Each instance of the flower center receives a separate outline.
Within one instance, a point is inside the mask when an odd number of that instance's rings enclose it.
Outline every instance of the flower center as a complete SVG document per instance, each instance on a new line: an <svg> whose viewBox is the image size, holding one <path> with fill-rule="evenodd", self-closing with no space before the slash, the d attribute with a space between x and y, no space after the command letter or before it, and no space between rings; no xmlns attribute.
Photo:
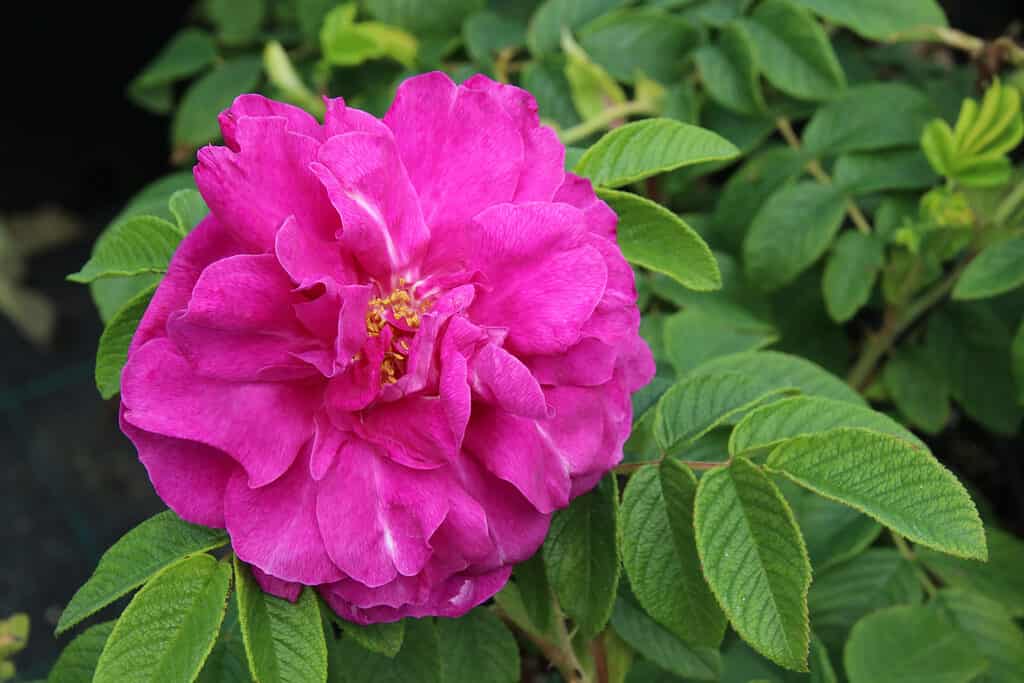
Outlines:
<svg viewBox="0 0 1024 683"><path fill-rule="evenodd" d="M405 371L412 340L421 322L420 315L430 309L431 301L418 301L414 299L404 279L399 279L397 288L384 297L373 298L369 302L366 317L367 334L371 337L380 337L386 328L390 328L387 335L390 339L381 364L381 380L383 384L394 384Z"/></svg>

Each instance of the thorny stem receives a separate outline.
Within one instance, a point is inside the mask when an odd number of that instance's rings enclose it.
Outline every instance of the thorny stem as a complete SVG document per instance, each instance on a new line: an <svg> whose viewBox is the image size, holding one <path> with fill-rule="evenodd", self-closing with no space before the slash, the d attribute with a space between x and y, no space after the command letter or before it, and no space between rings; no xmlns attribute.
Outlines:
<svg viewBox="0 0 1024 683"><path fill-rule="evenodd" d="M618 119L637 114L652 114L656 112L654 106L651 102L644 100L633 100L611 106L585 121L577 125L561 131L560 136L563 145L569 145L600 131Z"/></svg>
<svg viewBox="0 0 1024 683"><path fill-rule="evenodd" d="M850 218L860 232L867 234L872 233L872 226L860 209L852 199L848 198L845 201L845 208ZM800 150L802 145L788 118L780 116L776 121L776 126L782 136L793 149ZM822 185L832 185L832 179L817 159L811 159L805 163L805 170Z"/></svg>
<svg viewBox="0 0 1024 683"><path fill-rule="evenodd" d="M904 538L896 532L890 530L891 537L900 555L905 559L913 566L916 576L930 597L934 597L937 592L937 587L925 570L921 567L919 559Z"/></svg>

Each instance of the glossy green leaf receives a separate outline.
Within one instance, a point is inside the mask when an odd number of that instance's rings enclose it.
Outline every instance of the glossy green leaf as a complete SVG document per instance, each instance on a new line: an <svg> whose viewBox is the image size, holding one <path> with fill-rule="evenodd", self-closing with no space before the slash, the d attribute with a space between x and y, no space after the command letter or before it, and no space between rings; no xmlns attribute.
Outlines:
<svg viewBox="0 0 1024 683"><path fill-rule="evenodd" d="M989 245L974 258L964 271L953 290L952 298L964 300L993 297L1024 285L1024 237L1016 237Z"/></svg>
<svg viewBox="0 0 1024 683"><path fill-rule="evenodd" d="M798 526L782 495L763 472L744 458L736 457L729 466L715 469L702 476L697 494L694 520L698 550L709 584L737 633L763 655L782 666L806 672L810 637L808 621L807 594L811 576L811 567Z"/></svg>
<svg viewBox="0 0 1024 683"><path fill-rule="evenodd" d="M704 240L677 215L652 201L631 193L601 189L598 194L618 215L617 241L627 261L666 274L686 287L702 291L713 290L721 287L721 278L716 261Z"/></svg>
<svg viewBox="0 0 1024 683"><path fill-rule="evenodd" d="M209 16L218 29L218 35L222 42L229 45L244 45L255 41L259 35L267 13L267 0L208 0L206 5Z"/></svg>
<svg viewBox="0 0 1024 683"><path fill-rule="evenodd" d="M464 20L475 12L484 8L487 0L435 0L427 4L419 0L364 0L365 7L373 17L384 23L399 26L417 35L433 34L438 35L448 35L457 33Z"/></svg>
<svg viewBox="0 0 1024 683"><path fill-rule="evenodd" d="M757 58L765 77L780 90L794 97L816 101L832 99L843 91L846 81L842 68L823 29L807 11L787 0L767 0L756 7L748 20L743 23L749 30L756 48Z"/></svg>
<svg viewBox="0 0 1024 683"><path fill-rule="evenodd" d="M697 646L718 647L724 632L726 620L704 578L697 553L692 519L697 480L693 473L678 461L668 459L660 466L645 467L631 477L626 488L622 505L620 535L624 566L637 600L652 617L684 641Z"/></svg>
<svg viewBox="0 0 1024 683"><path fill-rule="evenodd" d="M339 644L333 645L338 661L343 663L344 669L337 675L332 669L331 682L360 683L442 683L442 667L437 630L432 619L415 619L407 621L405 637L400 651L392 658L365 649L352 638L343 637Z"/></svg>
<svg viewBox="0 0 1024 683"><path fill-rule="evenodd" d="M146 310L157 286L153 285L144 290L128 302L111 320L105 328L100 338L96 355L95 376L96 385L104 399L109 399L119 393L121 373L127 359L129 345L141 319Z"/></svg>
<svg viewBox="0 0 1024 683"><path fill-rule="evenodd" d="M62 652L51 670L47 679L47 683L92 683L97 664L106 643L114 627L113 621L92 626L74 639Z"/></svg>
<svg viewBox="0 0 1024 683"><path fill-rule="evenodd" d="M986 662L973 647L950 628L949 622L935 611L925 607L897 606L876 612L862 619L853 629L844 654L844 663L850 683L967 683L976 679L986 668Z"/></svg>
<svg viewBox="0 0 1024 683"><path fill-rule="evenodd" d="M241 56L226 61L190 85L183 96L172 125L172 136L175 147L196 148L219 139L220 135L217 117L220 112L228 108L239 94L254 91L260 82L262 71L262 59L258 56Z"/></svg>
<svg viewBox="0 0 1024 683"><path fill-rule="evenodd" d="M153 578L133 599L113 629L97 665L94 683L120 683L131 680L158 681L162 683L190 683L194 681L213 648L225 615L231 580L231 566L202 553L171 566Z"/></svg>
<svg viewBox="0 0 1024 683"><path fill-rule="evenodd" d="M542 551L549 581L557 596L564 612L574 620L584 637L592 637L603 629L610 616L620 575L620 558L616 535L619 499L615 477L605 477L593 491L575 499L568 508L555 513Z"/></svg>
<svg viewBox="0 0 1024 683"><path fill-rule="evenodd" d="M615 632L628 644L647 659L673 674L697 681L718 681L721 668L719 652L712 648L689 646L646 614L627 591L615 602L612 622Z"/></svg>
<svg viewBox="0 0 1024 683"><path fill-rule="evenodd" d="M545 0L536 10L530 20L527 35L527 42L531 53L538 56L557 51L560 44L562 28L574 31L593 19L623 4L624 0Z"/></svg>
<svg viewBox="0 0 1024 683"><path fill-rule="evenodd" d="M660 449L670 451L681 445L694 441L719 425L728 424L739 415L770 399L778 398L780 394L793 391L793 387L774 387L736 373L704 374L685 378L667 391L660 399L655 409L654 434Z"/></svg>
<svg viewBox="0 0 1024 683"><path fill-rule="evenodd" d="M854 316L869 300L879 272L884 262L884 245L882 241L873 236L850 230L841 235L836 241L827 262L822 282L822 287L827 311L835 322L845 322Z"/></svg>
<svg viewBox="0 0 1024 683"><path fill-rule="evenodd" d="M859 428L840 428L827 432L794 438L776 447L768 457L767 466L819 494L854 507L914 541L954 555L982 559L987 555L984 532L977 510L962 484L925 449L909 441L883 433Z"/></svg>
<svg viewBox="0 0 1024 683"><path fill-rule="evenodd" d="M1024 574L1019 569L1024 566L1024 541L1005 531L992 527L986 527L986 533L989 551L987 562L951 557L920 547L917 552L929 570L941 578L948 585L979 593L1000 604L1015 618L1024 617Z"/></svg>
<svg viewBox="0 0 1024 683"><path fill-rule="evenodd" d="M900 34L916 35L923 27L943 27L948 25L942 6L935 0L899 0L899 2L890 2L886 0L794 0L799 4L811 10L832 22L851 29L865 38L884 41Z"/></svg>
<svg viewBox="0 0 1024 683"><path fill-rule="evenodd" d="M760 449L773 447L797 437L826 433L837 428L861 428L903 439L921 449L926 449L924 443L898 422L884 414L863 406L817 396L798 396L780 400L753 410L740 421L730 436L729 450L732 455L746 454Z"/></svg>
<svg viewBox="0 0 1024 683"><path fill-rule="evenodd" d="M845 197L833 187L809 181L802 181L783 188L769 198L758 213L743 244L743 252L747 275L754 282L766 290L775 290L791 282L825 253L842 224L845 213Z"/></svg>
<svg viewBox="0 0 1024 683"><path fill-rule="evenodd" d="M517 683L520 679L520 666L519 649L514 636L497 616L485 608L478 608L458 619L438 619L437 626L441 657L442 680L446 683Z"/></svg>
<svg viewBox="0 0 1024 683"><path fill-rule="evenodd" d="M979 678L975 679L976 683L1021 683L1024 679L1024 633L1021 628L1006 611L1001 604L981 595L959 589L942 589L936 596L933 605L952 624L954 628L988 663L985 673Z"/></svg>
<svg viewBox="0 0 1024 683"><path fill-rule="evenodd" d="M236 557L234 562L240 625L250 670L258 683L324 683L327 679L327 651L317 595L311 588L305 588L295 604L263 592L252 575L250 569Z"/></svg>
<svg viewBox="0 0 1024 683"><path fill-rule="evenodd" d="M153 517L131 530L105 553L93 575L76 593L60 618L56 631L58 635L146 582L159 572L190 555L214 549L227 544L229 538L223 531L193 525L183 521L169 510Z"/></svg>
<svg viewBox="0 0 1024 683"><path fill-rule="evenodd" d="M607 133L584 154L574 171L588 178L596 185L606 187L618 187L644 178L698 163L733 159L738 153L736 147L720 136L706 129L663 118L655 118L628 123Z"/></svg>
<svg viewBox="0 0 1024 683"><path fill-rule="evenodd" d="M949 397L949 387L944 372L921 347L902 346L893 353L883 369L882 379L888 395L899 410L912 425L928 433L933 434L940 432L949 420L951 412Z"/></svg>
<svg viewBox="0 0 1024 683"><path fill-rule="evenodd" d="M938 178L925 156L919 149L909 148L847 153L841 156L835 165L833 179L836 186L846 193L859 196L884 191L915 190L929 188L936 184Z"/></svg>
<svg viewBox="0 0 1024 683"><path fill-rule="evenodd" d="M665 84L678 81L682 76L687 56L696 48L700 40L700 33L694 25L678 16L652 8L641 8L613 11L586 24L579 32L580 44L594 60L620 81L634 83L638 73Z"/></svg>
<svg viewBox="0 0 1024 683"><path fill-rule="evenodd" d="M69 275L68 279L74 282L88 283L99 278L132 276L147 273L165 273L170 259L184 235L175 225L154 216L139 216L125 220L103 234L96 244L91 257L79 272Z"/></svg>
<svg viewBox="0 0 1024 683"><path fill-rule="evenodd" d="M766 106L759 79L759 70L755 55L755 47L747 30L741 23L734 22L726 25L721 31L715 43L701 48L696 52L696 63L703 83L709 96L724 106L741 113L753 115L762 112Z"/></svg>

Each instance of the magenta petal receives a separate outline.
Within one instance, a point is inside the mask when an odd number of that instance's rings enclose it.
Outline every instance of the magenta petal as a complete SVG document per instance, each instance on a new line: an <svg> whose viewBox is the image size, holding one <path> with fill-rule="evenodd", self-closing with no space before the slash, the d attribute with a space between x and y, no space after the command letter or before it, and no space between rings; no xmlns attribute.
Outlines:
<svg viewBox="0 0 1024 683"><path fill-rule="evenodd" d="M234 150L238 152L239 144L236 134L238 120L243 117L283 117L287 122L288 129L315 138L320 138L322 134L319 124L313 116L299 107L270 99L258 94L243 94L236 97L230 108L221 113L218 118L225 143Z"/></svg>
<svg viewBox="0 0 1024 683"><path fill-rule="evenodd" d="M554 201L567 203L583 211L588 228L594 233L607 239L614 240L616 232L617 216L609 206L597 197L589 180L569 173L554 197Z"/></svg>
<svg viewBox="0 0 1024 683"><path fill-rule="evenodd" d="M324 279L330 279L338 283L352 283L357 281L355 267L350 258L345 257L337 240L333 235L326 239L316 231L300 226L294 216L288 216L275 235L274 251L279 262L294 282L301 286L306 286Z"/></svg>
<svg viewBox="0 0 1024 683"><path fill-rule="evenodd" d="M363 133L348 133L330 138L320 149L317 162L311 166L323 184L344 225L341 240L343 247L354 253L365 270L385 282L392 274L410 277L409 267L418 257L429 237L415 192L402 165L392 136Z"/></svg>
<svg viewBox="0 0 1024 683"><path fill-rule="evenodd" d="M563 354L529 356L526 362L537 381L544 385L560 385L567 384L579 386L594 386L606 383L611 379L616 366L619 354L618 349L595 338L591 337L582 339Z"/></svg>
<svg viewBox="0 0 1024 683"><path fill-rule="evenodd" d="M320 399L320 391L307 383L231 383L197 376L167 339L156 339L137 349L130 356L122 374L122 401L125 421L138 428L166 436L195 441L222 450L245 468L251 486L262 486L274 480L286 471L313 433L313 417Z"/></svg>
<svg viewBox="0 0 1024 683"><path fill-rule="evenodd" d="M491 403L510 413L526 417L539 418L547 417L547 408L543 392L538 382L529 369L517 358L495 344L486 344L473 358L470 381L473 388L484 401Z"/></svg>
<svg viewBox="0 0 1024 683"><path fill-rule="evenodd" d="M237 121L236 134L239 146L238 153L226 147L205 147L200 150L194 173L198 187L211 211L226 228L235 234L238 240L258 251L273 251L276 231L289 216L294 215L301 227L317 230L325 239L335 233L340 225L323 188L309 169L310 163L314 161L320 144L316 139L290 130L286 119L274 117L266 118L243 117Z"/></svg>
<svg viewBox="0 0 1024 683"><path fill-rule="evenodd" d="M292 603L296 603L304 587L301 583L284 581L267 574L255 566L250 566L253 577L257 583L264 592Z"/></svg>
<svg viewBox="0 0 1024 683"><path fill-rule="evenodd" d="M317 506L319 524L332 560L345 574L368 586L381 586L399 575L412 576L421 571L431 556L429 539L444 520L448 510L447 497L436 474L430 471L413 470L394 463L369 444L359 441L350 441L343 447L333 470L321 483Z"/></svg>
<svg viewBox="0 0 1024 683"><path fill-rule="evenodd" d="M383 122L365 111L348 107L341 96L336 98L325 98L326 106L326 111L324 119L324 139L328 139L333 136L346 133L357 132L380 134L387 133L389 129L385 126Z"/></svg>
<svg viewBox="0 0 1024 683"><path fill-rule="evenodd" d="M234 551L239 558L280 580L308 584L326 583L339 580L343 575L328 556L317 520L316 502L318 485L309 475L308 449L283 476L266 486L251 489L244 474L240 472L230 480L225 498L225 516Z"/></svg>
<svg viewBox="0 0 1024 683"><path fill-rule="evenodd" d="M368 441L382 446L390 458L408 467L419 469L433 469L446 463L459 453L468 418L468 404L462 410L445 408L450 401L462 399L451 396L410 396L397 401L378 404L364 414L358 428L360 435Z"/></svg>

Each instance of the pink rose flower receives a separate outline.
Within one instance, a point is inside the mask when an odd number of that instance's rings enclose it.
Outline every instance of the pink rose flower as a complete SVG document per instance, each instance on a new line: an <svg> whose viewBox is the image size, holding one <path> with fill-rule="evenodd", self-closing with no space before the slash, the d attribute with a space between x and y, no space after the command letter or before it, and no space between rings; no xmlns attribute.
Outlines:
<svg viewBox="0 0 1024 683"><path fill-rule="evenodd" d="M458 616L489 598L507 582L513 564L528 559L544 540L551 513L592 488L619 460L631 426L630 394L651 380L654 368L650 352L639 336L634 277L615 242L616 215L594 195L589 182L563 171L564 150L553 131L540 125L534 100L526 91L478 76L459 86L439 72L404 81L383 121L330 99L323 125L297 108L255 95L242 95L219 119L227 146L200 149L194 178L212 213L182 242L132 341L122 380L122 428L134 443L158 494L182 519L227 530L237 556L252 566L264 590L294 600L302 585L313 585L340 616L363 624L409 616Z"/></svg>

